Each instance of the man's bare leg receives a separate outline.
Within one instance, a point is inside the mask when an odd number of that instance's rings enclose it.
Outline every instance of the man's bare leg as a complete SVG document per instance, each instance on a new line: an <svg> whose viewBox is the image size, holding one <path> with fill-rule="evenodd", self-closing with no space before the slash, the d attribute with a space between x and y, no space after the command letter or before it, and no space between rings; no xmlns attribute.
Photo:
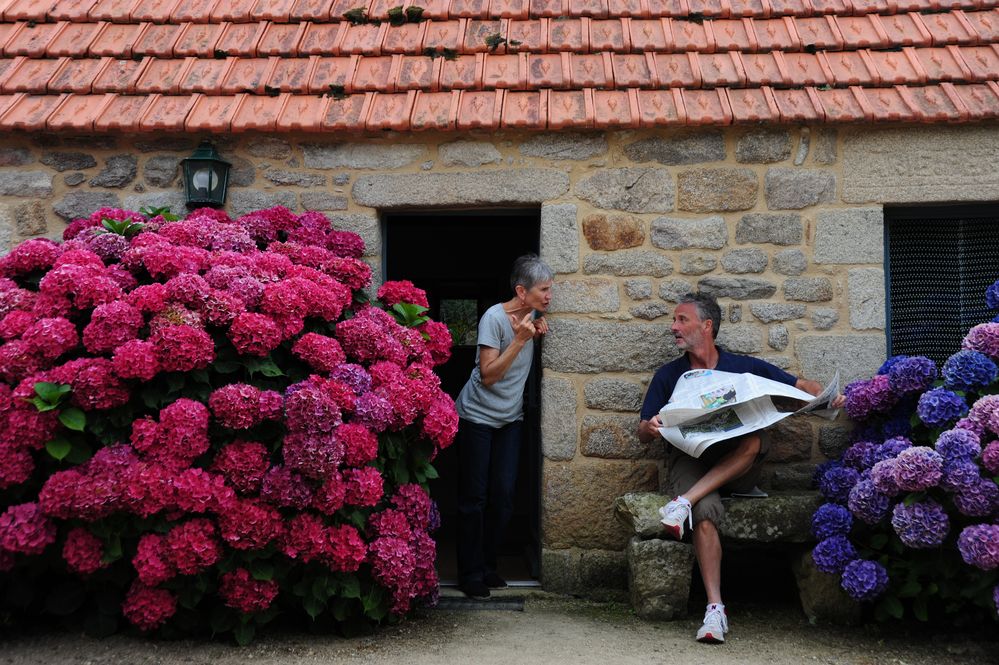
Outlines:
<svg viewBox="0 0 999 665"><path fill-rule="evenodd" d="M708 494L718 489L729 482L740 477L750 470L760 451L761 443L759 435L752 434L740 438L737 446L730 452L724 456L688 490L680 495L694 505Z"/></svg>
<svg viewBox="0 0 999 665"><path fill-rule="evenodd" d="M708 519L697 523L693 531L693 543L696 557L709 604L716 603L722 603L720 588L720 567L722 555L722 550L719 536L716 526Z"/></svg>

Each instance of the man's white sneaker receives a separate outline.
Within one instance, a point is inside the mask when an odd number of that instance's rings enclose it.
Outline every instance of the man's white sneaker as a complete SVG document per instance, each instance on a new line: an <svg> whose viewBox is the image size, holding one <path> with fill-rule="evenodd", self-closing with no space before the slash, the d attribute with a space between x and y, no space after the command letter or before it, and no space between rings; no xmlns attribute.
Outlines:
<svg viewBox="0 0 999 665"><path fill-rule="evenodd" d="M724 643L724 636L728 631L728 624L724 606L719 604L713 604L707 606L703 624L697 632L696 638L698 642L709 643Z"/></svg>
<svg viewBox="0 0 999 665"><path fill-rule="evenodd" d="M684 525L687 524L691 529L693 528L690 502L686 499L679 496L660 508L659 513L661 517L661 521L667 534L680 541L684 535Z"/></svg>

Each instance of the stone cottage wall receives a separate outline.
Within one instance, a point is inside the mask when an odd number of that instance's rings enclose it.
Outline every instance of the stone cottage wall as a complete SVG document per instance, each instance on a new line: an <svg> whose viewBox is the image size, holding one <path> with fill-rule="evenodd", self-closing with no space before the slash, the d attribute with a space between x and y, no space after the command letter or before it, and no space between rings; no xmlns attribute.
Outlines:
<svg viewBox="0 0 999 665"><path fill-rule="evenodd" d="M758 355L792 372L825 382L838 367L843 382L872 374L885 356L885 297L883 263L883 204L996 200L999 196L999 130L992 126L865 128L755 127L577 134L381 135L373 137L257 136L212 137L223 156L234 164L227 211L234 216L272 205L324 211L338 228L359 232L377 274L381 256L380 212L403 208L539 206L542 225L542 255L558 272L543 360L543 576L547 589L611 596L626 586L623 550L627 537L612 517L612 499L628 491L659 489L662 474L662 444L642 445L634 435L637 413L651 372L677 354L668 331L673 305L680 294L697 288L717 295L724 309L719 341L732 351ZM30 236L59 236L66 221L105 206L164 206L184 210L178 162L191 153L199 137L92 137L12 136L0 141L0 250ZM816 462L841 452L847 438L843 423L797 419L776 428L767 484L777 489L805 487Z"/></svg>

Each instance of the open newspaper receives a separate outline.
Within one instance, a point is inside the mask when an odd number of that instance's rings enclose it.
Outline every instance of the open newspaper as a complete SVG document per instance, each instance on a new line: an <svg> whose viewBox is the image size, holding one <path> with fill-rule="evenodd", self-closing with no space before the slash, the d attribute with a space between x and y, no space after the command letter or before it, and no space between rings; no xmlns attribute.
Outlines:
<svg viewBox="0 0 999 665"><path fill-rule="evenodd" d="M696 458L714 443L747 434L767 427L789 416L808 412L834 419L837 410L830 408L830 403L838 393L839 373L835 375L818 397L788 385L748 373L736 373L702 369L685 372L678 380L670 400L660 411L659 415L663 425L659 430L664 438L679 449ZM777 397L782 409L789 406L791 410L779 410L772 399Z"/></svg>

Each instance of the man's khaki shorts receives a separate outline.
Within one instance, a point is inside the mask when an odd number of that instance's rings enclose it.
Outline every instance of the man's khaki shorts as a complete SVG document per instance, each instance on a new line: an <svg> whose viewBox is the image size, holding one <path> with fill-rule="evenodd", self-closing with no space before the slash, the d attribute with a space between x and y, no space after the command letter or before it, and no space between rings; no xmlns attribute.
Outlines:
<svg viewBox="0 0 999 665"><path fill-rule="evenodd" d="M736 447L740 438L717 443L704 452L700 458L694 458L670 445L668 457L668 472L667 491L671 498L687 491L723 457ZM748 491L759 483L762 473L762 463L770 447L769 432L757 432L761 440L760 452L752 466L745 474L722 487L720 491L712 491L692 507L693 523L709 520L717 524L725 512L720 495Z"/></svg>

